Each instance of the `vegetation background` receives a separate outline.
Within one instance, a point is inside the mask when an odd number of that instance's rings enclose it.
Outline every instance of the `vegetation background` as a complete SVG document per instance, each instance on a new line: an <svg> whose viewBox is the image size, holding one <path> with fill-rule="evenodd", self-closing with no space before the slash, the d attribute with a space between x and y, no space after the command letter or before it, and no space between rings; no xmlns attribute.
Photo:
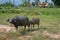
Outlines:
<svg viewBox="0 0 60 40"><path fill-rule="evenodd" d="M38 31L37 26L36 24L35 27L35 28L29 31L31 32L29 32L27 27L25 34L23 31L23 27L19 27L18 30L19 31L13 32L10 31L6 33L1 33L0 31L0 40L60 40L60 36L57 35L60 35L60 8L56 8L59 7L60 7L60 0L55 0L54 1L54 2L56 6L57 7L51 8L43 8L35 7L31 7L17 6L17 7L13 5L9 4L11 3L7 4L0 5L0 24L5 25L9 24L8 23L6 20L9 18L11 18L17 15L22 16L23 15L27 15L29 18L30 19L33 17L39 17L41 22L40 23L40 27ZM59 3L57 2L59 1Z"/></svg>

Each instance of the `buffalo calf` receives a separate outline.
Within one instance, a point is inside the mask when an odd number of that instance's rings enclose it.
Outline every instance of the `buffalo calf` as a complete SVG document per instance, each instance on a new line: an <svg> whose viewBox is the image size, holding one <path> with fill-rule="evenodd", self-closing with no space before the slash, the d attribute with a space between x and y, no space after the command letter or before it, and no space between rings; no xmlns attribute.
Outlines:
<svg viewBox="0 0 60 40"><path fill-rule="evenodd" d="M35 17L33 18L30 20L29 19L29 23L31 26L32 24L34 29L34 26L36 23L38 26L38 30L39 28L40 19Z"/></svg>

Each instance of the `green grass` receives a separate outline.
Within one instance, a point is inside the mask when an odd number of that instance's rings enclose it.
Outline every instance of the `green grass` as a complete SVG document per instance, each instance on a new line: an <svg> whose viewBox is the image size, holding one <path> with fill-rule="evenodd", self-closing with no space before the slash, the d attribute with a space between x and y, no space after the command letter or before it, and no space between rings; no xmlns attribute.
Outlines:
<svg viewBox="0 0 60 40"><path fill-rule="evenodd" d="M42 33L43 31L47 31L51 33L54 33L55 34L56 33L57 34L58 32L60 32L60 8L20 8L15 10L14 8L13 11L15 11L18 10L21 11L19 13L10 13L8 12L9 10L8 11L6 9L7 13L2 13L2 12L0 13L0 24L8 24L8 22L6 21L8 18L11 18L14 17L14 16L19 15L19 16L26 15L31 19L32 17L39 17L41 22L40 22L40 27L39 30L35 30L35 31L40 31L37 33L37 32L33 33L34 31L31 31L29 32L27 31L28 28L26 30L25 34L23 35L24 32L23 32L23 27L19 27L19 31L16 32L9 32L10 33L4 34L4 33L1 33L0 38L1 40L5 40L5 37L8 34L9 38L8 38L9 40L19 40L18 38L18 36L22 37L20 40L23 38L23 39L26 39L26 38L24 38L24 36L27 37L28 35L32 37L32 39L30 38L30 40L48 40L49 39L49 40L54 40L54 39L46 38L46 37L44 37L41 34L38 34L38 33ZM36 25L34 29L37 29ZM37 35L36 34L37 34ZM5 35L5 36L4 35Z"/></svg>

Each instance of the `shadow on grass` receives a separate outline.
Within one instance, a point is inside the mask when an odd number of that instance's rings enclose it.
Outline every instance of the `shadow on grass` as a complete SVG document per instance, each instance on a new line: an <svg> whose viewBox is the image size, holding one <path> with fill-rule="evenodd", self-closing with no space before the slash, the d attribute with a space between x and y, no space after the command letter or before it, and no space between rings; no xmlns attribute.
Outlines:
<svg viewBox="0 0 60 40"><path fill-rule="evenodd" d="M20 35L25 35L29 33L30 32L36 31L40 29L26 29L28 30L24 30L20 32L22 34Z"/></svg>

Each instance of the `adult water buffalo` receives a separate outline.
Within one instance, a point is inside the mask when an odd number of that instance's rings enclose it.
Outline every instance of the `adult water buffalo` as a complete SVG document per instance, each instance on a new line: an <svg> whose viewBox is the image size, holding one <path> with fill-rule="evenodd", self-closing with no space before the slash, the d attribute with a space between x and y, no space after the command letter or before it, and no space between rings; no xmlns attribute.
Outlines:
<svg viewBox="0 0 60 40"><path fill-rule="evenodd" d="M36 17L33 17L30 21L29 19L29 23L31 26L32 24L34 29L34 26L36 23L38 25L38 29L39 29L40 19Z"/></svg>
<svg viewBox="0 0 60 40"><path fill-rule="evenodd" d="M7 20L9 23L13 24L16 28L17 30L18 28L18 26L24 26L24 31L26 27L26 26L30 27L29 23L28 25L29 19L27 16L16 16L12 18Z"/></svg>

